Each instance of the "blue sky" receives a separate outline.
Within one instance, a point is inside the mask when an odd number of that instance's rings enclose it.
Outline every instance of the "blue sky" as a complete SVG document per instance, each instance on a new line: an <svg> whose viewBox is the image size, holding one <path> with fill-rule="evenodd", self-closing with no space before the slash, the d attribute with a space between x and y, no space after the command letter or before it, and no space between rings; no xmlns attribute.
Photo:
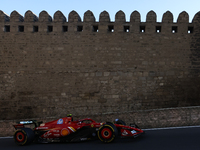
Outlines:
<svg viewBox="0 0 200 150"><path fill-rule="evenodd" d="M157 21L160 22L164 13L169 10L173 13L174 18L174 22L176 22L179 14L183 11L185 11L189 14L189 18L190 22L191 22L195 14L200 11L200 0L164 0L166 1L158 0L31 0L0 0L0 10L4 11L6 14L10 15L12 11L17 10L23 17L27 10L31 10L35 14L38 16L41 11L45 10L53 17L54 13L58 10L62 11L62 12L68 19L68 15L73 9L77 12L83 20L83 15L87 10L91 10L95 16L97 22L99 19L99 15L102 11L106 10L110 15L111 21L115 21L115 14L121 9L126 15L126 20L129 21L130 19L130 15L133 11L137 10L141 15L141 20L146 22L146 16L149 11L154 10L157 15Z"/></svg>

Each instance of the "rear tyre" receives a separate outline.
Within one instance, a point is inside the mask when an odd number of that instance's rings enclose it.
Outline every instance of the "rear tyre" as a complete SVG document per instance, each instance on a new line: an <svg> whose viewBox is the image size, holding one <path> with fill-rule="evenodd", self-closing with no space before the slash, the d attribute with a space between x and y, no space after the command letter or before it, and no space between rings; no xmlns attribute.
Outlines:
<svg viewBox="0 0 200 150"><path fill-rule="evenodd" d="M97 133L98 137L101 141L105 143L109 143L113 141L116 137L118 133L117 129L114 124L108 123L110 124L105 124L100 127Z"/></svg>
<svg viewBox="0 0 200 150"><path fill-rule="evenodd" d="M17 129L15 133L14 134L14 139L16 144L21 146L29 144L34 140L35 136L35 135L32 129L28 128L20 128L22 129Z"/></svg>

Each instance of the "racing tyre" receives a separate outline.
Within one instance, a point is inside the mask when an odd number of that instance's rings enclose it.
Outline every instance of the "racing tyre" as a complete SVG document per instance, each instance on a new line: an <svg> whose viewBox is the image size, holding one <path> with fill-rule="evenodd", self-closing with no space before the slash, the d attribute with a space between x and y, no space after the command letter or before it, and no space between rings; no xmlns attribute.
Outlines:
<svg viewBox="0 0 200 150"><path fill-rule="evenodd" d="M114 124L108 123L110 124L105 124L100 127L97 133L98 137L102 142L109 143L113 141L116 137L118 133L117 129Z"/></svg>
<svg viewBox="0 0 200 150"><path fill-rule="evenodd" d="M14 134L14 139L16 144L21 146L31 143L34 139L35 135L32 129L28 128L20 128L22 129L17 129L15 133Z"/></svg>

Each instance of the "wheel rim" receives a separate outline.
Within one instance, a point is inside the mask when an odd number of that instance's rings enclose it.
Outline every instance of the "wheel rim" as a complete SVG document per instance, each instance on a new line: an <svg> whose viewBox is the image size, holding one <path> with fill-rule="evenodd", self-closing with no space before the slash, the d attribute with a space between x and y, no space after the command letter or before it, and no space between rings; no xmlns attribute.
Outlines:
<svg viewBox="0 0 200 150"><path fill-rule="evenodd" d="M25 138L24 134L22 132L18 132L16 135L16 140L19 142L23 142Z"/></svg>
<svg viewBox="0 0 200 150"><path fill-rule="evenodd" d="M112 131L110 129L106 128L104 128L101 133L101 135L104 139L108 139L112 137Z"/></svg>

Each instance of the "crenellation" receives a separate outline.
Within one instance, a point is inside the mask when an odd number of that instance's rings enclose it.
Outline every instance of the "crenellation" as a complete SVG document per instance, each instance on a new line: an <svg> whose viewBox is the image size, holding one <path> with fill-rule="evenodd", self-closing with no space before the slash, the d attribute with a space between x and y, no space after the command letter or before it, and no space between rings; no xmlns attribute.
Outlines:
<svg viewBox="0 0 200 150"><path fill-rule="evenodd" d="M23 22L24 21L24 17L16 11L13 11L10 15L10 22L17 22L15 23L19 22Z"/></svg>
<svg viewBox="0 0 200 150"><path fill-rule="evenodd" d="M155 12L154 11L150 11L150 13L149 11L146 17L146 20L145 31L147 34L151 33L149 34L153 33L156 33L157 31L155 24L156 24L157 17Z"/></svg>
<svg viewBox="0 0 200 150"><path fill-rule="evenodd" d="M120 11L117 12L115 16L115 21L116 23L120 22L125 23L126 22L125 13L124 12L120 10Z"/></svg>
<svg viewBox="0 0 200 150"><path fill-rule="evenodd" d="M177 22L177 23L181 24L179 23L187 23L188 25L189 21L189 16L187 12L184 11L180 13L178 17Z"/></svg>
<svg viewBox="0 0 200 150"><path fill-rule="evenodd" d="M178 31L177 32L181 34L185 34L188 33L188 29L189 25L188 27L189 21L189 16L187 12L183 11L183 12L179 14L177 21L178 27L177 25Z"/></svg>
<svg viewBox="0 0 200 150"><path fill-rule="evenodd" d="M135 11L131 13L130 20L131 23L140 23L141 21L141 17L139 12L137 11Z"/></svg>
<svg viewBox="0 0 200 150"><path fill-rule="evenodd" d="M173 14L169 11L167 11L167 12L163 14L162 21L162 25L161 29L162 31L161 32L165 34L171 34L172 32L173 18Z"/></svg>
<svg viewBox="0 0 200 150"><path fill-rule="evenodd" d="M99 22L110 22L110 16L108 12L106 11L104 11L100 13L99 18Z"/></svg>
<svg viewBox="0 0 200 150"><path fill-rule="evenodd" d="M173 23L173 14L169 11L168 11L164 13L162 19L162 23Z"/></svg>
<svg viewBox="0 0 200 150"><path fill-rule="evenodd" d="M32 11L28 10L25 14L24 17L16 11L13 11L10 16L10 17L2 11L0 11L1 21L6 21L23 22L25 18L26 21L38 21L38 17L40 22L53 22L51 21L67 22L67 20L66 18L61 11L58 11L54 13L54 16L52 20L52 17L47 13L49 12L44 11L40 12L39 17L36 16ZM73 10L73 11L70 12L68 17L69 22L81 22L81 18L77 12ZM95 17L91 11L89 10L84 13L83 23L84 22L95 22ZM126 20L125 13L121 10L117 12L115 16L115 22L126 22ZM185 22L189 22L189 16L187 12L184 11L180 13L178 19L177 18L177 23ZM99 18L99 22L111 22L110 20L109 13L106 11L104 11L100 13ZM140 13L137 11L133 11L130 16L130 22L141 22L141 20ZM162 22L164 23L165 22L172 23L173 21L173 14L169 11L167 11L167 12L163 14ZM150 11L149 13L148 11L146 18L146 22L157 22L157 19L156 14L154 11ZM198 13L194 16L193 20L197 17ZM10 20L9 18L11 17L12 19ZM193 24L194 21L192 21Z"/></svg>
<svg viewBox="0 0 200 150"><path fill-rule="evenodd" d="M126 20L124 12L120 10L120 11L117 12L115 16L114 29L113 27L115 33L116 32L129 32L129 26L127 25L122 25L127 22L126 21Z"/></svg>
<svg viewBox="0 0 200 150"><path fill-rule="evenodd" d="M40 11L39 18L39 22L52 22L52 18L46 11L42 11L41 13Z"/></svg>
<svg viewBox="0 0 200 150"><path fill-rule="evenodd" d="M83 28L82 24L79 23L81 23L81 19L79 15L76 11L71 11L68 16L68 20L69 24L68 28L69 32L80 32L84 29Z"/></svg>
<svg viewBox="0 0 200 150"><path fill-rule="evenodd" d="M155 12L153 11L151 11L147 13L146 20L147 23L155 23L157 20L157 16Z"/></svg>
<svg viewBox="0 0 200 150"><path fill-rule="evenodd" d="M53 32L61 32L59 33L64 32L62 33L68 32L68 25L66 24L67 20L63 13L60 11L58 11L54 13L53 20Z"/></svg>
<svg viewBox="0 0 200 150"><path fill-rule="evenodd" d="M200 21L200 11L197 13L196 13L192 21L192 23L199 23Z"/></svg>
<svg viewBox="0 0 200 150"><path fill-rule="evenodd" d="M28 10L25 14L24 21L27 22L37 22L38 21L38 17L34 14L33 13L32 11Z"/></svg>
<svg viewBox="0 0 200 150"><path fill-rule="evenodd" d="M60 11L56 11L54 15L53 20L55 22L63 22L61 23L67 22L67 20L63 13Z"/></svg>
<svg viewBox="0 0 200 150"><path fill-rule="evenodd" d="M25 18L16 11L11 12L10 21L9 18L5 13L1 11L1 16L2 16L0 20L4 20L4 24L2 26L4 32L30 32L34 33L39 32L45 32L49 33L54 32L82 32L82 31L86 32L113 33L118 33L125 32L134 34L142 32L149 34L154 33L169 34L174 33L178 33L182 34L187 33L191 33L195 32L194 24L197 17L198 13L194 16L192 23L189 23L189 15L185 12L180 13L177 22L173 22L173 14L168 11L163 14L162 22L157 22L156 12L152 11L148 12L146 18L146 22L141 22L140 12L134 11L130 16L130 22L126 22L126 18L123 11L118 11L115 16L115 21L111 22L108 12L104 11L99 15L99 22L96 22L94 15L90 10L86 11L84 15L83 22L82 22L80 17L78 13L74 11L70 12L68 18L68 23L66 18L61 11L55 12L53 18L45 11L41 12L38 17L29 10L25 14Z"/></svg>
<svg viewBox="0 0 200 150"><path fill-rule="evenodd" d="M130 18L130 32L135 33L136 33L136 34L140 32L141 17L139 12L137 11L135 11L131 13Z"/></svg>
<svg viewBox="0 0 200 150"><path fill-rule="evenodd" d="M87 10L84 14L84 17L83 21L84 25L83 24L82 30L85 32L98 32L98 25L93 24L96 22L94 21L96 21L94 16L92 12L88 10L88 12Z"/></svg>
<svg viewBox="0 0 200 150"><path fill-rule="evenodd" d="M79 15L76 11L72 11L69 13L68 20L70 23L75 22L81 22L81 19Z"/></svg>
<svg viewBox="0 0 200 150"><path fill-rule="evenodd" d="M106 11L104 11L100 13L99 17L99 21L98 25L99 23L98 30L99 28L99 33L106 33L111 31L112 29L108 27L111 26L107 24L110 23L110 17L108 12Z"/></svg>
<svg viewBox="0 0 200 150"><path fill-rule="evenodd" d="M2 11L0 9L0 22L9 22L10 21L10 17Z"/></svg>
<svg viewBox="0 0 200 150"><path fill-rule="evenodd" d="M93 14L89 9L88 12L87 10L84 14L84 17L83 22L90 22L91 23L96 21L96 20Z"/></svg>
<svg viewBox="0 0 200 150"><path fill-rule="evenodd" d="M25 23L24 28L24 32L38 32L38 27L39 26L35 25L35 21L37 24L38 20L38 18L35 14L34 15L32 11L28 10L25 14L24 21Z"/></svg>

